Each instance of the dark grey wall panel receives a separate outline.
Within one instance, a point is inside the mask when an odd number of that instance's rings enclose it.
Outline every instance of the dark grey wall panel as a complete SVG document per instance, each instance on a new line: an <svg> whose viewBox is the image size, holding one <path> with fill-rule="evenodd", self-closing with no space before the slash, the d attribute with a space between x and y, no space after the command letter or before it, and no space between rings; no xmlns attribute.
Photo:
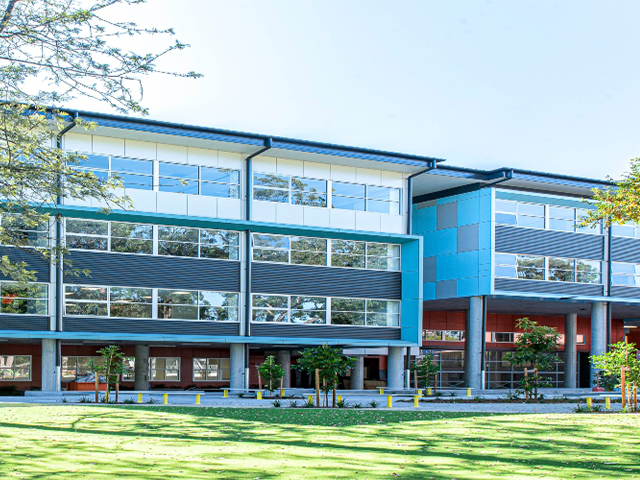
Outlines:
<svg viewBox="0 0 640 480"><path fill-rule="evenodd" d="M596 235L557 231L532 229L499 225L495 225L495 249L499 252L568 257L603 260L604 256L604 236Z"/></svg>
<svg viewBox="0 0 640 480"><path fill-rule="evenodd" d="M612 237L611 246L611 257L613 262L614 261L636 263L640 263L640 239L617 237Z"/></svg>
<svg viewBox="0 0 640 480"><path fill-rule="evenodd" d="M376 340L400 340L401 329L392 327L377 327L355 326L333 325L308 325L286 324L271 323L259 324L255 323L251 325L251 336L282 337L341 339Z"/></svg>
<svg viewBox="0 0 640 480"><path fill-rule="evenodd" d="M75 332L96 332L119 333L152 334L172 334L226 336L237 336L239 332L239 322L217 322L195 321L163 320L130 319L120 318L94 318L64 317L63 327L64 331Z"/></svg>
<svg viewBox="0 0 640 480"><path fill-rule="evenodd" d="M631 287L611 285L611 297L618 297L636 299L640 300L640 287Z"/></svg>
<svg viewBox="0 0 640 480"><path fill-rule="evenodd" d="M34 249L29 248L4 247L0 247L0 257L5 255L13 262L26 262L29 270L34 270L36 273L36 280L39 282L50 282L50 262ZM0 280L7 279L11 280L11 278L5 276L0 273Z"/></svg>
<svg viewBox="0 0 640 480"><path fill-rule="evenodd" d="M35 331L46 331L50 330L50 321L49 317L43 316L33 316L11 315L0 315L0 330L12 330Z"/></svg>
<svg viewBox="0 0 640 480"><path fill-rule="evenodd" d="M235 292L240 291L240 262L217 260L126 254L74 251L68 256L73 263L72 268L90 269L90 278L82 274L77 277L69 275L65 278L66 283L81 284L129 286L138 287L177 288L195 290L219 290Z"/></svg>
<svg viewBox="0 0 640 480"><path fill-rule="evenodd" d="M562 282L525 280L497 278L495 280L495 291L501 291L522 292L548 294L567 295L603 296L603 285L581 284Z"/></svg>
<svg viewBox="0 0 640 480"><path fill-rule="evenodd" d="M449 202L449 203L437 205L437 230L452 228L457 227L457 216L458 202Z"/></svg>
<svg viewBox="0 0 640 480"><path fill-rule="evenodd" d="M324 296L396 299L401 299L401 272L363 270L346 268L324 267L254 262L252 266L252 291L259 293L309 295Z"/></svg>

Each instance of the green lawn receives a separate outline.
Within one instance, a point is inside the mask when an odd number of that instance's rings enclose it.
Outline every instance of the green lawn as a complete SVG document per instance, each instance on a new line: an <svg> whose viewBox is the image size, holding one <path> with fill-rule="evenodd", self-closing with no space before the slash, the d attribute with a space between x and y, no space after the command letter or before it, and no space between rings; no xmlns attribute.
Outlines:
<svg viewBox="0 0 640 480"><path fill-rule="evenodd" d="M405 479L507 477L608 478L640 476L640 416L615 414L585 415L501 415L372 410L248 409L162 407L23 406L0 407L0 478L80 478L99 479L115 475L119 478L160 479L181 477L191 479L246 478L250 479L295 478L401 478Z"/></svg>

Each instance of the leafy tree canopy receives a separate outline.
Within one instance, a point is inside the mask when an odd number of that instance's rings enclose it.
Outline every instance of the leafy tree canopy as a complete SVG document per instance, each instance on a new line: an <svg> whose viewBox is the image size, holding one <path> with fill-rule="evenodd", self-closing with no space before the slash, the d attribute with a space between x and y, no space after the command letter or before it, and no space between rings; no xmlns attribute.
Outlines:
<svg viewBox="0 0 640 480"><path fill-rule="evenodd" d="M32 246L34 251L46 256L53 252L48 248L49 216L58 214L56 207L63 197L74 199L97 198L107 211L114 207L127 208L131 205L128 199L115 194L112 188L122 184L118 178L100 179L90 172L78 169L86 159L81 155L60 149L59 135L71 125L90 130L94 125L56 107L77 97L92 98L120 112L148 113L141 103L143 95L142 77L156 72L195 79L199 75L193 72L179 73L157 70L156 61L173 51L185 49L187 45L175 40L160 46L157 42L174 35L173 29L145 28L123 18L123 10L115 8L143 4L145 0L0 0L0 156L0 195L4 200L0 205L0 243L21 247ZM11 262L5 255L0 262L0 273L22 282L34 280L34 276L25 263ZM153 37L157 50L152 52L131 50L144 37ZM56 246L53 253L64 253L64 248Z"/></svg>

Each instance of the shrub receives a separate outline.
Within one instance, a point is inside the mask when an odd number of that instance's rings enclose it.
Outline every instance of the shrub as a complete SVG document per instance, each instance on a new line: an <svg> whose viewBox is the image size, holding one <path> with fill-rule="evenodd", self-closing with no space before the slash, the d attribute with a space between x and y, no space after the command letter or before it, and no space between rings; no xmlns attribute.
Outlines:
<svg viewBox="0 0 640 480"><path fill-rule="evenodd" d="M357 402L353 404L353 408L362 408L363 405L361 403Z"/></svg>
<svg viewBox="0 0 640 480"><path fill-rule="evenodd" d="M379 402L375 400L372 400L370 403L370 407L373 408L377 408L379 406Z"/></svg>
<svg viewBox="0 0 640 480"><path fill-rule="evenodd" d="M289 402L289 406L292 408L297 408L298 406L298 402L296 400L292 400Z"/></svg>
<svg viewBox="0 0 640 480"><path fill-rule="evenodd" d="M79 403L91 403L91 398L87 396L83 396L79 398Z"/></svg>
<svg viewBox="0 0 640 480"><path fill-rule="evenodd" d="M147 401L146 403L149 404L156 404L160 402L157 399L153 398L150 397Z"/></svg>
<svg viewBox="0 0 640 480"><path fill-rule="evenodd" d="M281 401L279 400L274 400L272 403L274 407L278 408L281 407Z"/></svg>
<svg viewBox="0 0 640 480"><path fill-rule="evenodd" d="M312 398L308 398L306 402L303 404L303 408L312 408L314 407L314 403Z"/></svg>
<svg viewBox="0 0 640 480"><path fill-rule="evenodd" d="M339 399L341 400L338 400L336 405L337 405L338 408L347 408L349 405L347 401L343 399Z"/></svg>
<svg viewBox="0 0 640 480"><path fill-rule="evenodd" d="M132 398L128 398L123 401L124 404L134 404L136 403L134 399Z"/></svg>

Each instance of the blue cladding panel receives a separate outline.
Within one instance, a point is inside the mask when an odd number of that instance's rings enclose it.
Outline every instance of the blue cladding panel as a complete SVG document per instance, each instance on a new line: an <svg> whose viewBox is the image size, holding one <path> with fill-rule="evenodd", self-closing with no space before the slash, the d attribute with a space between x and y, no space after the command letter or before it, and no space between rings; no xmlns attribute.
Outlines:
<svg viewBox="0 0 640 480"><path fill-rule="evenodd" d="M476 278L462 278L457 281L457 296L460 297L475 296L480 289L479 278L475 277Z"/></svg>
<svg viewBox="0 0 640 480"><path fill-rule="evenodd" d="M421 345L422 323L422 312L423 294L422 290L423 264L422 260L423 256L422 239L407 243L402 246L401 266L402 270L401 332L401 340L417 345Z"/></svg>
<svg viewBox="0 0 640 480"><path fill-rule="evenodd" d="M440 230L436 232L437 252L438 255L451 254L457 253L457 229L454 228L446 230Z"/></svg>
<svg viewBox="0 0 640 480"><path fill-rule="evenodd" d="M444 255L442 256L436 257L436 280L438 281L454 279L458 277L458 255Z"/></svg>
<svg viewBox="0 0 640 480"><path fill-rule="evenodd" d="M462 226L475 224L479 223L480 219L480 198L476 197L477 198L472 198L463 200L458 202L458 226Z"/></svg>

